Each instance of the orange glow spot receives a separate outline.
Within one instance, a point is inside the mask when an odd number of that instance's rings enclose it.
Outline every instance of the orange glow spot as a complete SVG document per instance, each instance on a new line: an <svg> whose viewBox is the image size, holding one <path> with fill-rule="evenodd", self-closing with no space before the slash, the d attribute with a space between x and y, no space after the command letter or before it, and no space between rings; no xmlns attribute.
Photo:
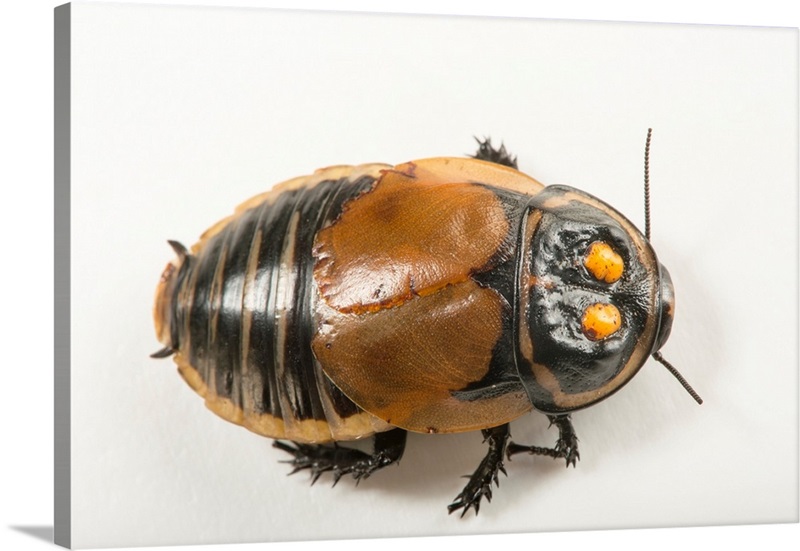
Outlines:
<svg viewBox="0 0 800 551"><path fill-rule="evenodd" d="M589 248L584 261L584 265L587 269L597 280L612 284L621 278L624 268L624 262L620 255L615 252L607 243L598 241L593 243Z"/></svg>
<svg viewBox="0 0 800 551"><path fill-rule="evenodd" d="M585 336L592 341L597 341L605 339L616 332L621 327L621 315L618 309L611 304L595 303L588 307L585 311L582 320L582 329Z"/></svg>

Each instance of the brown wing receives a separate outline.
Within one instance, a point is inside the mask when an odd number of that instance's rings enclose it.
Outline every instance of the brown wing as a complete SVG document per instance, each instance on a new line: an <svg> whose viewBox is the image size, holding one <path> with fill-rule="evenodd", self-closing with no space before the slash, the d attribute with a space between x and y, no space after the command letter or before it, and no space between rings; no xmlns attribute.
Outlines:
<svg viewBox="0 0 800 551"><path fill-rule="evenodd" d="M471 276L492 268L509 242L510 222L498 191L518 193L522 199L543 189L539 183L514 170L487 162L465 159L436 158L407 163L385 171L374 187L345 206L339 219L317 234L314 251L316 261L314 273L320 295L314 351L326 374L358 406L390 424L421 432L454 432L497 426L522 414L532 407L520 385L494 389L486 378L511 307L498 291L477 285Z"/></svg>
<svg viewBox="0 0 800 551"><path fill-rule="evenodd" d="M458 393L482 380L489 371L494 349L501 335L504 316L509 315L509 306L495 290L481 287L471 280L447 287L430 296L415 298L398 307L360 314L345 314L324 306L319 316L320 330L313 342L314 352L329 377L353 401L363 409L392 425L419 432L458 432L495 426L509 421L530 410L531 405L521 386L512 392L485 392L476 398L465 400Z"/></svg>
<svg viewBox="0 0 800 551"><path fill-rule="evenodd" d="M491 163L469 159L435 158L403 164L385 172L372 190L349 203L335 223L319 232L314 249L316 259L315 276L322 296L329 305L342 312L369 312L401 304L416 296L428 295L448 285L465 281L471 274L484 268L506 239L510 227L503 206L491 187L535 194L542 188L541 184L514 170Z"/></svg>

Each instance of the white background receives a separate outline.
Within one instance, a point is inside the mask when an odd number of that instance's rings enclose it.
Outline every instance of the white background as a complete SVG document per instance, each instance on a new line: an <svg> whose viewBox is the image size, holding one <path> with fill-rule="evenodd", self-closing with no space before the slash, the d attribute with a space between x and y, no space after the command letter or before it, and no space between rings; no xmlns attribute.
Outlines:
<svg viewBox="0 0 800 551"><path fill-rule="evenodd" d="M275 18L258 11L103 9L84 7L85 27L73 26L73 109L73 511L75 544L100 545L214 541L447 534L793 521L797 519L797 185L796 36L784 31L495 20L298 16L301 33L286 25L261 33ZM652 158L654 245L675 279L679 315L665 352L707 400L698 409L661 368L651 364L616 397L575 417L583 458L576 470L524 457L512 462L493 503L465 523L446 517L444 508L484 453L477 435L411 437L403 463L355 488L345 480L333 491L322 481L310 490L302 474L289 478L264 440L214 418L167 365L145 359L155 345L148 315L154 283L169 254L164 239L191 240L234 205L275 181L335 162L400 161L431 155L458 155L472 149L471 134L492 134L520 156L521 168L546 183L570 183L600 196L639 222L642 142L647 125L655 128ZM10 229L15 288L8 312L23 334L9 345L8 447L3 509L12 548L43 545L20 532L51 523L51 332L51 282L48 243L52 243L49 143L31 131L51 132L48 118L34 110L3 150L14 153L30 141L30 156L13 155L11 181L40 180L22 199ZM512 426L516 439L545 444L554 438L540 419L528 418ZM47 56L42 56L40 89L48 86Z"/></svg>

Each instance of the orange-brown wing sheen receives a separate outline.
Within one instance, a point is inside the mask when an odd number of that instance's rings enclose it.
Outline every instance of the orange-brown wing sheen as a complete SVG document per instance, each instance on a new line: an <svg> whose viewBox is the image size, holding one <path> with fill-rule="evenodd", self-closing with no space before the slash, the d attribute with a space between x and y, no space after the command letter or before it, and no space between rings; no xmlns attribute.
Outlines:
<svg viewBox="0 0 800 551"><path fill-rule="evenodd" d="M535 195L544 189L544 185L533 178L515 169L492 162L470 158L435 157L413 161L396 167L399 170L404 170L413 164L415 173L419 179L437 179L443 181L478 182L521 194L530 196Z"/></svg>
<svg viewBox="0 0 800 551"><path fill-rule="evenodd" d="M352 400L363 409L392 425L416 432L458 432L494 426L510 421L530 410L530 402L522 389L469 401L457 398L453 393L481 380L488 372L493 350L502 333L502 316L509 306L495 290L481 287L471 279L424 297L417 297L395 308L360 314L345 314L324 306L318 314L319 331L313 342L314 352L328 377Z"/></svg>
<svg viewBox="0 0 800 551"><path fill-rule="evenodd" d="M342 215L335 223L319 232L315 245L315 276L323 299L338 311L361 313L399 305L416 296L426 296L448 285L464 281L475 271L484 267L505 241L509 225L501 203L490 189L467 181L465 176L448 169L441 174L428 168L419 168L413 162L385 171L373 189L344 206ZM440 165L427 161L434 168Z"/></svg>

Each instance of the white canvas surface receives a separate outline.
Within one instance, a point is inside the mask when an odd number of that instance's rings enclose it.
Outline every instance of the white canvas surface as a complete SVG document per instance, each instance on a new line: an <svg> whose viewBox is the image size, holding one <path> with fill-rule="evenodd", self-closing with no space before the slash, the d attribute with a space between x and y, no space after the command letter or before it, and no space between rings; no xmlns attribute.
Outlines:
<svg viewBox="0 0 800 551"><path fill-rule="evenodd" d="M783 29L319 13L76 3L72 13L72 534L74 547L154 545L780 522L797 520L797 32ZM572 416L582 447L577 470L543 458L515 457L493 500L475 519L448 518L445 508L485 454L479 434L410 436L403 461L358 485L344 479L332 490L326 477L310 488L305 473L289 477L285 457L266 440L215 417L178 376L171 361L147 358L159 347L152 331L151 307L156 281L171 254L167 238L189 243L241 201L281 181L331 164L397 163L416 158L473 152L472 135L491 135L519 156L520 168L546 184L566 183L598 195L642 226L642 156L647 127L654 127L651 163L654 248L673 276L677 297L676 322L664 352L707 401L701 408L653 361L614 398ZM514 440L551 446L556 436L542 415L531 415L511 424Z"/></svg>

